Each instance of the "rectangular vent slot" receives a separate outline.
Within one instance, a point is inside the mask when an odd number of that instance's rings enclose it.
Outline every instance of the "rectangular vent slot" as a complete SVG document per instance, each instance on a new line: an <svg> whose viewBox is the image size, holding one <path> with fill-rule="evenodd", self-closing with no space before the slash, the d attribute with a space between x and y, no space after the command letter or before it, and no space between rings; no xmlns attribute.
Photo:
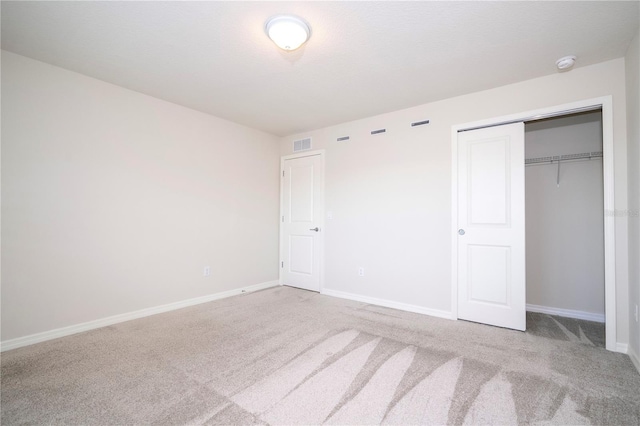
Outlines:
<svg viewBox="0 0 640 426"><path fill-rule="evenodd" d="M427 124L429 124L430 121L428 120L423 120L425 121L420 121L411 123L411 125L412 127L419 126Z"/></svg>
<svg viewBox="0 0 640 426"><path fill-rule="evenodd" d="M311 149L311 137L310 137L303 139L294 141L293 144L293 152L296 152L303 151Z"/></svg>
<svg viewBox="0 0 640 426"><path fill-rule="evenodd" d="M337 141L345 141L350 139L350 137L348 136L345 136L337 138Z"/></svg>
<svg viewBox="0 0 640 426"><path fill-rule="evenodd" d="M371 135L379 134L387 132L386 131L386 129L378 129L380 130L375 130L371 131Z"/></svg>

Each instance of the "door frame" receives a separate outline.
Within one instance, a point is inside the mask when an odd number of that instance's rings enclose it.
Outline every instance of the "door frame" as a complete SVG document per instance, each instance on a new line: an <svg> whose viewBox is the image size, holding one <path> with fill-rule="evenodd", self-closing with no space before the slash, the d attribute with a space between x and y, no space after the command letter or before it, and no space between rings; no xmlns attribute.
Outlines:
<svg viewBox="0 0 640 426"><path fill-rule="evenodd" d="M321 192L320 201L319 199L321 223L317 226L321 227L318 236L320 238L319 267L319 293L323 293L324 285L324 231L325 233L324 224L325 224L324 217L325 208L324 204L325 184L325 149L306 151L280 157L280 185L279 244L279 259L278 263L281 265L278 269L279 275L278 281L280 286L284 285L283 282L283 262L285 257L283 251L284 229L283 225L284 205L284 181L285 161L295 159L319 155L321 160L321 169L322 179L320 183Z"/></svg>
<svg viewBox="0 0 640 426"><path fill-rule="evenodd" d="M616 321L617 317L616 300L616 289L615 222L615 215L606 213L615 211L614 192L614 153L612 95L595 98L528 111L471 122L453 125L451 129L452 162L451 235L452 248L451 281L451 315L454 320L458 320L458 261L457 256L458 246L457 229L458 207L457 203L458 191L458 132L518 122L527 122L580 112L601 109L602 115L603 149L604 223L605 315L605 329L606 349L612 351L620 351L617 347Z"/></svg>

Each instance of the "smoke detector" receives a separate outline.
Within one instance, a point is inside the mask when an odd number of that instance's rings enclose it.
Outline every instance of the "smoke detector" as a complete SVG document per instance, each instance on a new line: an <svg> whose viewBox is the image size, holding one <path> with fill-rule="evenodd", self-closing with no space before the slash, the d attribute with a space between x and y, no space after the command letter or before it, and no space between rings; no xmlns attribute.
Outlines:
<svg viewBox="0 0 640 426"><path fill-rule="evenodd" d="M566 56L557 60L556 63L557 68L561 71L563 71L571 69L574 65L576 60L576 56Z"/></svg>

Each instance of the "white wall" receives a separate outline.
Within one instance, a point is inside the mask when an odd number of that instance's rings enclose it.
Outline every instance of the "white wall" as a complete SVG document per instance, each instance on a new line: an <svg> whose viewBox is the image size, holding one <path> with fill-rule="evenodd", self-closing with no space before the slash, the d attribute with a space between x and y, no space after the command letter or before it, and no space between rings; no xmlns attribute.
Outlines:
<svg viewBox="0 0 640 426"><path fill-rule="evenodd" d="M291 140L312 135L315 149L326 148L326 209L334 214L325 224L325 288L413 305L441 312L451 311L451 126L606 95L613 96L616 209L627 209L627 165L624 58L615 60L489 90L475 93L283 138L281 142L281 155L292 154ZM628 299L627 218L616 218L617 327L618 341L626 344L628 337ZM411 128L410 122L429 118L432 124ZM366 267L366 277L357 277L357 266ZM370 136L370 130L386 128L387 133ZM336 138L345 135L352 137L348 142L337 142Z"/></svg>
<svg viewBox="0 0 640 426"><path fill-rule="evenodd" d="M277 279L279 157L277 137L4 51L2 55L2 341L119 314ZM204 265L211 265L213 275L203 278Z"/></svg>
<svg viewBox="0 0 640 426"><path fill-rule="evenodd" d="M629 347L631 355L635 357L639 371L640 369L640 324L634 319L634 311L640 304L640 220L639 216L640 208L640 29L628 49L625 59L628 130L629 197L629 265L630 269L629 282L630 335Z"/></svg>
<svg viewBox="0 0 640 426"><path fill-rule="evenodd" d="M526 278L527 304L577 311L587 314L598 314L604 317L605 309L603 177L602 158L593 160L563 162L560 166L560 186L557 185L557 163L532 164L525 167L526 187ZM598 111L527 123L525 127L525 158L532 158L602 151L602 134L601 113Z"/></svg>

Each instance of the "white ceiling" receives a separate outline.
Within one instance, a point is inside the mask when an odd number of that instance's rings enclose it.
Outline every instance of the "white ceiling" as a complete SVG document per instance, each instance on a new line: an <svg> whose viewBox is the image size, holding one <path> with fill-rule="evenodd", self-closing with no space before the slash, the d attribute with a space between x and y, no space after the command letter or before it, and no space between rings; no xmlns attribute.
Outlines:
<svg viewBox="0 0 640 426"><path fill-rule="evenodd" d="M623 56L638 26L639 5L638 1L552 2L118 2L1 2L2 48L20 54L277 135L288 135L557 72L554 61L563 55L576 54L579 67ZM308 43L295 52L279 51L263 32L264 23L271 15L293 13L311 23L312 35Z"/></svg>

